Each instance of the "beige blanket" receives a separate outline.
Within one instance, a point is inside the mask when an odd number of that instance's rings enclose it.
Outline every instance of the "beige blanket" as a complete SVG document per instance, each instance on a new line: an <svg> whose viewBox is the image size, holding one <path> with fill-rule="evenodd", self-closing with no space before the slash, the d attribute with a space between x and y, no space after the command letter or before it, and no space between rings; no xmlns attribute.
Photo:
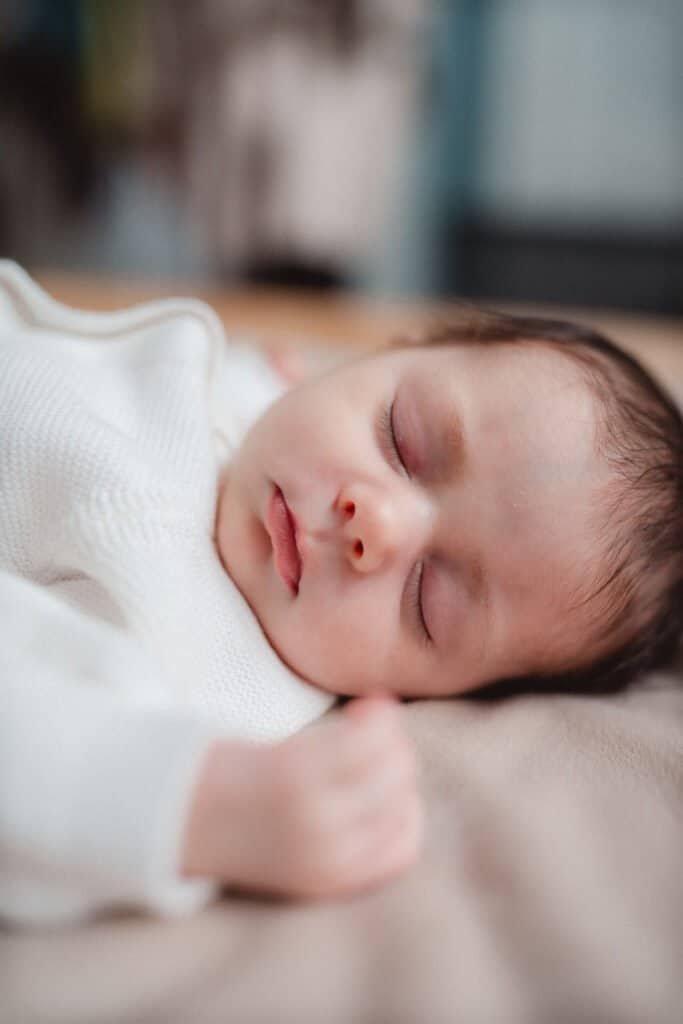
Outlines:
<svg viewBox="0 0 683 1024"><path fill-rule="evenodd" d="M229 898L196 917L171 924L125 916L53 934L0 933L0 1020L1 1024L126 1022L162 1024L485 1024L677 1024L683 1023L683 671L610 698L526 697L499 703L452 701L406 704L402 712L419 745L427 813L427 843L421 863L404 879L370 896L335 904L297 906ZM407 326L405 308L375 316L345 305L237 295L210 297L229 323L278 338L282 331L371 342ZM683 398L683 336L680 325L631 320L607 324L657 369L679 397ZM73 304L105 308L158 294L133 294L66 280L52 290Z"/></svg>
<svg viewBox="0 0 683 1024"><path fill-rule="evenodd" d="M403 714L420 747L427 812L427 843L422 861L410 875L379 892L346 903L294 906L229 897L195 918L169 924L126 916L57 934L7 934L0 936L3 1022L179 1022L394 1024L633 1022L639 1024L679 1024L683 1017L683 687L661 676L642 689L606 699L571 697L517 698L501 703L450 701L404 705Z"/></svg>

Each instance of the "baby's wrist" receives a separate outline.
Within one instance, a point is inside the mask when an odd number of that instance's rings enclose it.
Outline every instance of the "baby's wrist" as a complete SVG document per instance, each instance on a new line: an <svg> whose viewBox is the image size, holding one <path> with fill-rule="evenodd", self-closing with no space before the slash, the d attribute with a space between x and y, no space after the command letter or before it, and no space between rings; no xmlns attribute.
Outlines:
<svg viewBox="0 0 683 1024"><path fill-rule="evenodd" d="M240 808L248 794L249 783L256 775L256 760L262 760L268 748L241 741L226 739L215 741L205 752L197 781L195 785L185 829L181 859L181 872L186 877L202 877L219 878L224 881L230 881L232 856L240 831Z"/></svg>

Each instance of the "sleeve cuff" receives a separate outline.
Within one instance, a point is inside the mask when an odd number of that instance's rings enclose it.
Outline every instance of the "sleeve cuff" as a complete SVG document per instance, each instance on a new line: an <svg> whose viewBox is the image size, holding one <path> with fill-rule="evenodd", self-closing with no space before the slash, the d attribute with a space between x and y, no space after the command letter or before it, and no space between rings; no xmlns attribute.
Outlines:
<svg viewBox="0 0 683 1024"><path fill-rule="evenodd" d="M188 913L207 903L219 890L210 880L184 879L179 870L191 798L204 755L221 733L210 723L171 706L130 706L81 685L42 693L43 705L34 715L33 725L18 762L10 757L0 809L4 833L12 837L9 862L0 873L0 914L13 920L36 923L72 920L111 907L141 907L166 916Z"/></svg>

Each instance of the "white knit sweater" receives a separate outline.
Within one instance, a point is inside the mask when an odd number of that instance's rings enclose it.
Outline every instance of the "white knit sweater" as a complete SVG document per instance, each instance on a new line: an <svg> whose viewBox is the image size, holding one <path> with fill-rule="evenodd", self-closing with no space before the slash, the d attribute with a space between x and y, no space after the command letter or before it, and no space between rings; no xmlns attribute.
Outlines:
<svg viewBox="0 0 683 1024"><path fill-rule="evenodd" d="M212 541L218 469L252 421L280 389L264 361L251 350L227 345L218 319L204 304L188 300L161 301L110 315L76 312L54 302L14 264L0 261L0 916L25 922L62 921L115 905L131 905L174 914L202 905L214 891L210 882L189 882L177 876L180 847L191 792L203 753L219 733L264 739L281 739L325 712L332 698L300 681L276 657L249 608L221 566Z"/></svg>

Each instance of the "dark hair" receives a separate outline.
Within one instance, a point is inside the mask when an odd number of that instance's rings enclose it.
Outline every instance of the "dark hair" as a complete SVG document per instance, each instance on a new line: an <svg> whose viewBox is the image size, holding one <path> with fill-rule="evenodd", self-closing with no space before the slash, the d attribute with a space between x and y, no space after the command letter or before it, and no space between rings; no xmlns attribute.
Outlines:
<svg viewBox="0 0 683 1024"><path fill-rule="evenodd" d="M601 333L589 327L560 319L511 315L488 311L469 312L428 332L421 342L430 345L539 343L560 350L581 368L603 415L597 442L600 453L614 470L617 483L608 511L609 538L603 538L603 546L608 552L608 570L588 600L602 594L609 596L607 617L600 624L599 653L589 663L546 674L536 674L489 684L472 696L495 697L518 691L562 691L604 694L620 690L650 670L670 665L678 653L683 625L683 416L673 400L636 359Z"/></svg>

